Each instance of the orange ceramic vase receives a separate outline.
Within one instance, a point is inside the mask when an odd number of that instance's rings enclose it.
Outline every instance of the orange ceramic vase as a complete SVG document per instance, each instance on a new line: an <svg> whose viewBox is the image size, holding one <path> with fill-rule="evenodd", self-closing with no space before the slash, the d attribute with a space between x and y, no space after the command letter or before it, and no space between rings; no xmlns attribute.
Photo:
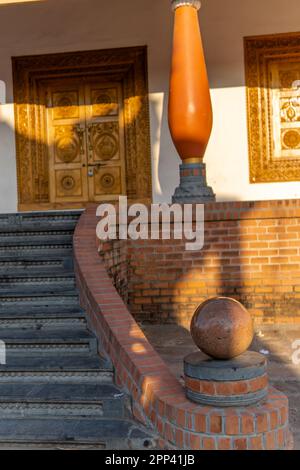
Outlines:
<svg viewBox="0 0 300 470"><path fill-rule="evenodd" d="M173 141L183 163L196 162L202 162L212 129L212 110L208 79L197 12L200 7L200 2L191 0L186 2L181 2L174 0L173 4L175 11L172 64L170 83L169 108L169 127Z"/></svg>

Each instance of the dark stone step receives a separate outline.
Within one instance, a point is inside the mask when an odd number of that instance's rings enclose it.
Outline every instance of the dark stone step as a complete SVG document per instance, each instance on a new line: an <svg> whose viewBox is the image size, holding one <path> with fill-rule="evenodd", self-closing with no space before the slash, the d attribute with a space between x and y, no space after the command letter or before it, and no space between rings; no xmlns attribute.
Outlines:
<svg viewBox="0 0 300 470"><path fill-rule="evenodd" d="M47 319L58 319L69 318L71 322L73 318L80 318L85 319L85 312L81 309L77 299L76 303L63 306L64 305L58 305L54 303L53 305L29 305L25 304L17 303L16 304L7 302L6 305L11 307L8 312L4 307L0 311L0 320L23 320L30 319L34 320Z"/></svg>
<svg viewBox="0 0 300 470"><path fill-rule="evenodd" d="M10 329L18 328L35 330L40 331L50 329L59 329L63 328L74 329L79 328L77 327L86 325L86 318L66 317L59 318L55 317L50 319L44 318L35 318L5 319L0 319L0 329L4 328L7 329L12 328Z"/></svg>
<svg viewBox="0 0 300 470"><path fill-rule="evenodd" d="M5 343L6 353L21 353L34 355L39 354L72 354L79 353L84 354L92 353L97 354L97 341L93 334L88 331L85 325L80 328L49 330L13 329L1 330L0 335L0 340ZM9 365L8 358L6 363Z"/></svg>
<svg viewBox="0 0 300 470"><path fill-rule="evenodd" d="M82 211L56 211L52 212L36 212L28 213L6 214L0 215L0 232L9 232L13 231L16 232L27 231L56 230L74 230Z"/></svg>
<svg viewBox="0 0 300 470"><path fill-rule="evenodd" d="M35 278L3 279L0 280L0 302L3 297L11 296L16 297L25 297L32 296L32 297L44 295L56 295L60 293L67 295L74 295L76 291L75 277L72 275L69 277L58 277L54 278L46 277Z"/></svg>
<svg viewBox="0 0 300 470"><path fill-rule="evenodd" d="M49 308L50 309L71 308L71 309L79 307L79 298L78 293L69 294L67 295L60 294L56 295L48 295L39 296L41 295L32 296L10 297L0 299L0 315L4 310L4 312L11 307L13 311L17 308L21 313L23 309L29 309L26 312Z"/></svg>
<svg viewBox="0 0 300 470"><path fill-rule="evenodd" d="M74 271L70 270L63 273L59 273L52 268L52 271L48 273L41 273L40 271L35 273L36 275L32 274L30 277L30 273L24 276L17 273L13 275L10 274L6 275L0 275L0 287L10 285L25 285L33 283L54 283L58 282L74 283L75 277Z"/></svg>
<svg viewBox="0 0 300 470"><path fill-rule="evenodd" d="M15 315L16 314L23 316L35 314L42 315L71 314L78 312L82 313L82 309L80 307L78 294L74 294L66 295L62 294L62 295L45 296L35 295L37 296L17 297L19 296L11 297L0 297L0 316L3 315L7 316L11 314Z"/></svg>
<svg viewBox="0 0 300 470"><path fill-rule="evenodd" d="M48 276L46 277L69 276L74 276L73 264L70 259L61 259L59 260L37 261L0 261L0 280L13 278L26 277L41 277Z"/></svg>
<svg viewBox="0 0 300 470"><path fill-rule="evenodd" d="M62 274L58 273L53 269L52 272L46 273L42 273L40 272L30 276L29 274L24 276L17 273L14 275L0 275L0 288L8 286L29 285L35 283L41 284L54 283L68 283L74 285L75 277L74 271L66 271Z"/></svg>
<svg viewBox="0 0 300 470"><path fill-rule="evenodd" d="M20 246L43 245L51 245L55 244L58 245L71 244L73 239L73 231L54 231L50 232L27 232L13 233L15 232L8 233L0 232L0 247L16 246Z"/></svg>
<svg viewBox="0 0 300 470"><path fill-rule="evenodd" d="M62 329L59 331L54 330L44 331L30 331L21 329L11 330L13 329L3 330L3 328L0 332L0 339L6 341L20 340L25 341L35 341L38 343L45 340L49 341L52 340L69 340L78 341L84 339L95 338L93 334L85 327L81 327L71 331L67 329Z"/></svg>
<svg viewBox="0 0 300 470"><path fill-rule="evenodd" d="M63 355L59 354L55 355L17 355L8 351L6 355L6 364L0 364L0 384L5 383L63 383L112 383L113 373L112 369L105 359L96 354L82 355L77 354L73 355Z"/></svg>
<svg viewBox="0 0 300 470"><path fill-rule="evenodd" d="M21 261L45 261L53 259L55 260L59 259L63 260L72 258L73 254L73 250L72 243L61 245L54 244L36 245L29 246L27 245L11 246L0 246L0 261L9 261L11 260L16 261L20 260Z"/></svg>
<svg viewBox="0 0 300 470"><path fill-rule="evenodd" d="M73 316L69 314L54 314L50 315L44 314L45 315L37 314L21 315L18 313L13 314L15 315L0 314L0 331L3 329L28 329L41 331L51 329L76 329L80 327L86 327L87 324L85 315L83 313L73 314Z"/></svg>
<svg viewBox="0 0 300 470"><path fill-rule="evenodd" d="M1 419L0 426L0 442L3 448L4 443L13 444L22 444L29 443L41 447L51 444L59 448L66 446L79 445L96 445L98 448L120 450L131 449L148 449L155 448L157 444L156 440L150 432L131 420L108 418L80 419L72 418L68 419L62 418L36 418L32 419L28 418Z"/></svg>
<svg viewBox="0 0 300 470"><path fill-rule="evenodd" d="M124 403L125 395L112 384L54 384L48 383L40 384L34 383L22 384L2 383L0 389L0 418L7 416L35 416L39 415L48 416L98 416L124 417Z"/></svg>

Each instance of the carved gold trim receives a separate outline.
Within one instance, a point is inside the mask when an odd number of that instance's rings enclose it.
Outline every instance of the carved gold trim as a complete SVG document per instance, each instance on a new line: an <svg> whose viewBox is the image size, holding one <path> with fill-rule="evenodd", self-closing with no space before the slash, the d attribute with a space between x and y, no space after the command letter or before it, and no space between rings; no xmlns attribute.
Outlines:
<svg viewBox="0 0 300 470"><path fill-rule="evenodd" d="M130 200L152 201L152 188L149 115L147 69L147 50L146 46L136 47L53 54L17 57L12 57L13 71L15 113L18 194L19 210L25 210L34 207L39 207L55 208L55 204L50 203L47 137L45 125L45 108L46 98L43 81L64 77L85 77L106 76L112 79L122 80L124 97L124 127L126 147L126 178L127 194Z"/></svg>
<svg viewBox="0 0 300 470"><path fill-rule="evenodd" d="M300 158L274 158L273 147L271 140L272 119L271 104L271 96L268 72L270 63L276 61L282 61L287 62L296 60L300 62L300 33L293 33L248 37L244 38L245 62L245 71L247 95L248 139L249 149L250 183L279 182L297 181L300 180Z"/></svg>

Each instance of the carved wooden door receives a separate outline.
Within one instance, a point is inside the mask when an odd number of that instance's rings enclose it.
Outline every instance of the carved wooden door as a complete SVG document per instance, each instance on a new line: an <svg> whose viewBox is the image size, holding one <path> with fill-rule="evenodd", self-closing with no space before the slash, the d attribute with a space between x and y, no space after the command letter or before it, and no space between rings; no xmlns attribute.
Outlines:
<svg viewBox="0 0 300 470"><path fill-rule="evenodd" d="M70 203L84 204L89 201L97 202L117 199L120 194L126 194L125 179L125 158L122 102L123 101L121 84L102 82L96 79L88 82L78 79L70 82L70 80L50 85L47 90L47 118L49 158L50 198L52 203L64 205Z"/></svg>

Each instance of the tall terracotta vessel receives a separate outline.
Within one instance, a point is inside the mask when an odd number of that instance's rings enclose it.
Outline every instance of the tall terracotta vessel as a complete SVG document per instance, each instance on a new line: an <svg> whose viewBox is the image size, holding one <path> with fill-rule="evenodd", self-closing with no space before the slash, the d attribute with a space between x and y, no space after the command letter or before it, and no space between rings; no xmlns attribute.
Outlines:
<svg viewBox="0 0 300 470"><path fill-rule="evenodd" d="M183 162L180 168L180 186L176 189L172 202L186 203L201 203L215 200L215 196L211 188L207 186L205 165L203 161L205 152L211 133L213 120L209 86L199 24L198 14L201 4L199 0L173 0L172 4L174 12L174 28L172 62L170 82L169 107L169 127L174 144Z"/></svg>

